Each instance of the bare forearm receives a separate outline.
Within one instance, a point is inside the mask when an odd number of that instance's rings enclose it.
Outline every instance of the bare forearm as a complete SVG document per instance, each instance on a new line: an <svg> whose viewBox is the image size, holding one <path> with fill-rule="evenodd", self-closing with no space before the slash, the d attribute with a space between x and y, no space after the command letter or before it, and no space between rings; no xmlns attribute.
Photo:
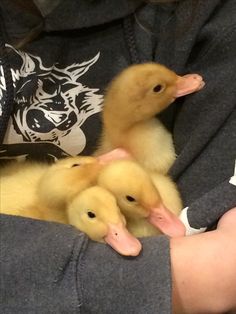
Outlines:
<svg viewBox="0 0 236 314"><path fill-rule="evenodd" d="M236 235L235 227L236 223L236 208L226 215L219 225L217 230L189 237L171 239L171 253L172 267L173 289L173 307L174 313L189 314L224 313L231 310L236 309L236 251L235 243Z"/></svg>

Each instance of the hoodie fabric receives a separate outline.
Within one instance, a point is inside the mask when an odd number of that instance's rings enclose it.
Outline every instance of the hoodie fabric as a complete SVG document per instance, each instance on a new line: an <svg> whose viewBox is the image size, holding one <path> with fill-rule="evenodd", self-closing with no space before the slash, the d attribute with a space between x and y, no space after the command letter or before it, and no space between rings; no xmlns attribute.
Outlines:
<svg viewBox="0 0 236 314"><path fill-rule="evenodd" d="M152 61L164 64L179 74L194 72L202 75L206 83L205 89L177 101L161 114L161 119L173 135L178 158L169 172L179 186L185 207L181 215L189 234L202 231L213 226L223 213L236 205L236 192L234 168L236 153L236 85L235 81L236 57L236 4L234 0L185 0L175 3L158 5L142 3L138 1L95 1L91 0L49 1L37 0L34 14L22 10L9 1L1 0L0 67L0 159L18 158L55 159L71 155L90 154L95 149L101 126L99 115L101 110L104 91L109 81L122 69L133 63ZM0 309L4 313L171 313L171 284L169 242L165 236L143 239L143 251L138 258L123 258L104 245L95 243L71 227L52 223L1 215L1 297ZM32 30L38 30L42 26L44 31L22 49L12 48Z"/></svg>

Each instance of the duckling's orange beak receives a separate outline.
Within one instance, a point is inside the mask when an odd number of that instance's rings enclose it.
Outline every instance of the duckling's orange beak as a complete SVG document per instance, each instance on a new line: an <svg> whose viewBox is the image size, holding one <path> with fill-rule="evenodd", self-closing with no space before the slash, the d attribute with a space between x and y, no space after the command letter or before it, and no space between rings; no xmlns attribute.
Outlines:
<svg viewBox="0 0 236 314"><path fill-rule="evenodd" d="M162 233L167 235L171 237L176 237L185 236L186 230L184 225L180 219L162 204L161 204L157 206L159 207L151 208L151 212L148 218L148 221L153 225L159 229Z"/></svg>
<svg viewBox="0 0 236 314"><path fill-rule="evenodd" d="M176 98L179 97L190 94L194 92L198 91L204 87L205 83L200 75L196 74L189 74L182 76L178 76L176 86L177 88L175 96Z"/></svg>
<svg viewBox="0 0 236 314"><path fill-rule="evenodd" d="M140 252L142 248L141 244L138 239L131 235L124 225L124 224L120 223L118 224L108 224L108 234L104 237L104 241L108 244L116 251L122 255L129 256L137 256Z"/></svg>

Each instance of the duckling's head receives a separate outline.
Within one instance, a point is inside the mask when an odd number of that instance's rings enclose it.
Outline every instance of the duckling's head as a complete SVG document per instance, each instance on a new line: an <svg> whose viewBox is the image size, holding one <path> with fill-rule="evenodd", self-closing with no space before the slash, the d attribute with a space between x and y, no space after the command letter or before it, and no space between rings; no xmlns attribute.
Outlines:
<svg viewBox="0 0 236 314"><path fill-rule="evenodd" d="M98 177L98 184L107 189L115 195L118 205L125 216L125 217L133 219L145 218L162 232L171 236L184 235L185 230L181 221L169 210L164 205L160 195L149 176L141 166L135 162L130 160L121 160L117 161L114 161L103 168Z"/></svg>
<svg viewBox="0 0 236 314"><path fill-rule="evenodd" d="M134 256L138 255L141 249L141 244L136 238L129 233L125 226L126 225L126 221L117 205L115 197L104 188L97 186L93 186L78 194L68 206L68 213L69 223L73 225L86 234L93 240L100 242L105 242L122 255L129 255Z"/></svg>
<svg viewBox="0 0 236 314"><path fill-rule="evenodd" d="M117 118L121 115L127 119L130 117L135 122L153 117L172 103L176 98L193 92L203 87L203 82L201 76L194 74L189 75L185 77L181 77L164 66L156 63L145 63L131 66L122 71L111 83L107 90L104 102L104 124L108 118L109 120L109 115L113 115L113 117Z"/></svg>
<svg viewBox="0 0 236 314"><path fill-rule="evenodd" d="M150 178L143 168L139 166L136 162L129 160L118 160L110 163L103 168L98 177L98 184L112 192L115 196L118 204L125 216L130 218L137 217L135 218L141 217L146 218L150 215L149 207L153 206L161 201L160 195L154 185Z"/></svg>
<svg viewBox="0 0 236 314"><path fill-rule="evenodd" d="M49 167L48 171L44 174L39 183L38 193L41 200L48 206L60 209L60 208L64 208L68 201L70 201L77 193L94 184L95 183L99 172L101 168L101 164L96 158L88 156L78 156L76 157L69 157L58 161Z"/></svg>

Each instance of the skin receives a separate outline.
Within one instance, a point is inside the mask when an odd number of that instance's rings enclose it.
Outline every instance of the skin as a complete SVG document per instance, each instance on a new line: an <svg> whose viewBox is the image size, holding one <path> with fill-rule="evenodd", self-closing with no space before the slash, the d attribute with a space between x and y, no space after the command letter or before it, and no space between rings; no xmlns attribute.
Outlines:
<svg viewBox="0 0 236 314"><path fill-rule="evenodd" d="M170 242L171 246L172 275L173 281L173 314L211 314L236 313L236 248L235 244L236 232L235 224L236 220L236 207L223 215L219 222L216 230L192 236L181 238L172 238Z"/></svg>

